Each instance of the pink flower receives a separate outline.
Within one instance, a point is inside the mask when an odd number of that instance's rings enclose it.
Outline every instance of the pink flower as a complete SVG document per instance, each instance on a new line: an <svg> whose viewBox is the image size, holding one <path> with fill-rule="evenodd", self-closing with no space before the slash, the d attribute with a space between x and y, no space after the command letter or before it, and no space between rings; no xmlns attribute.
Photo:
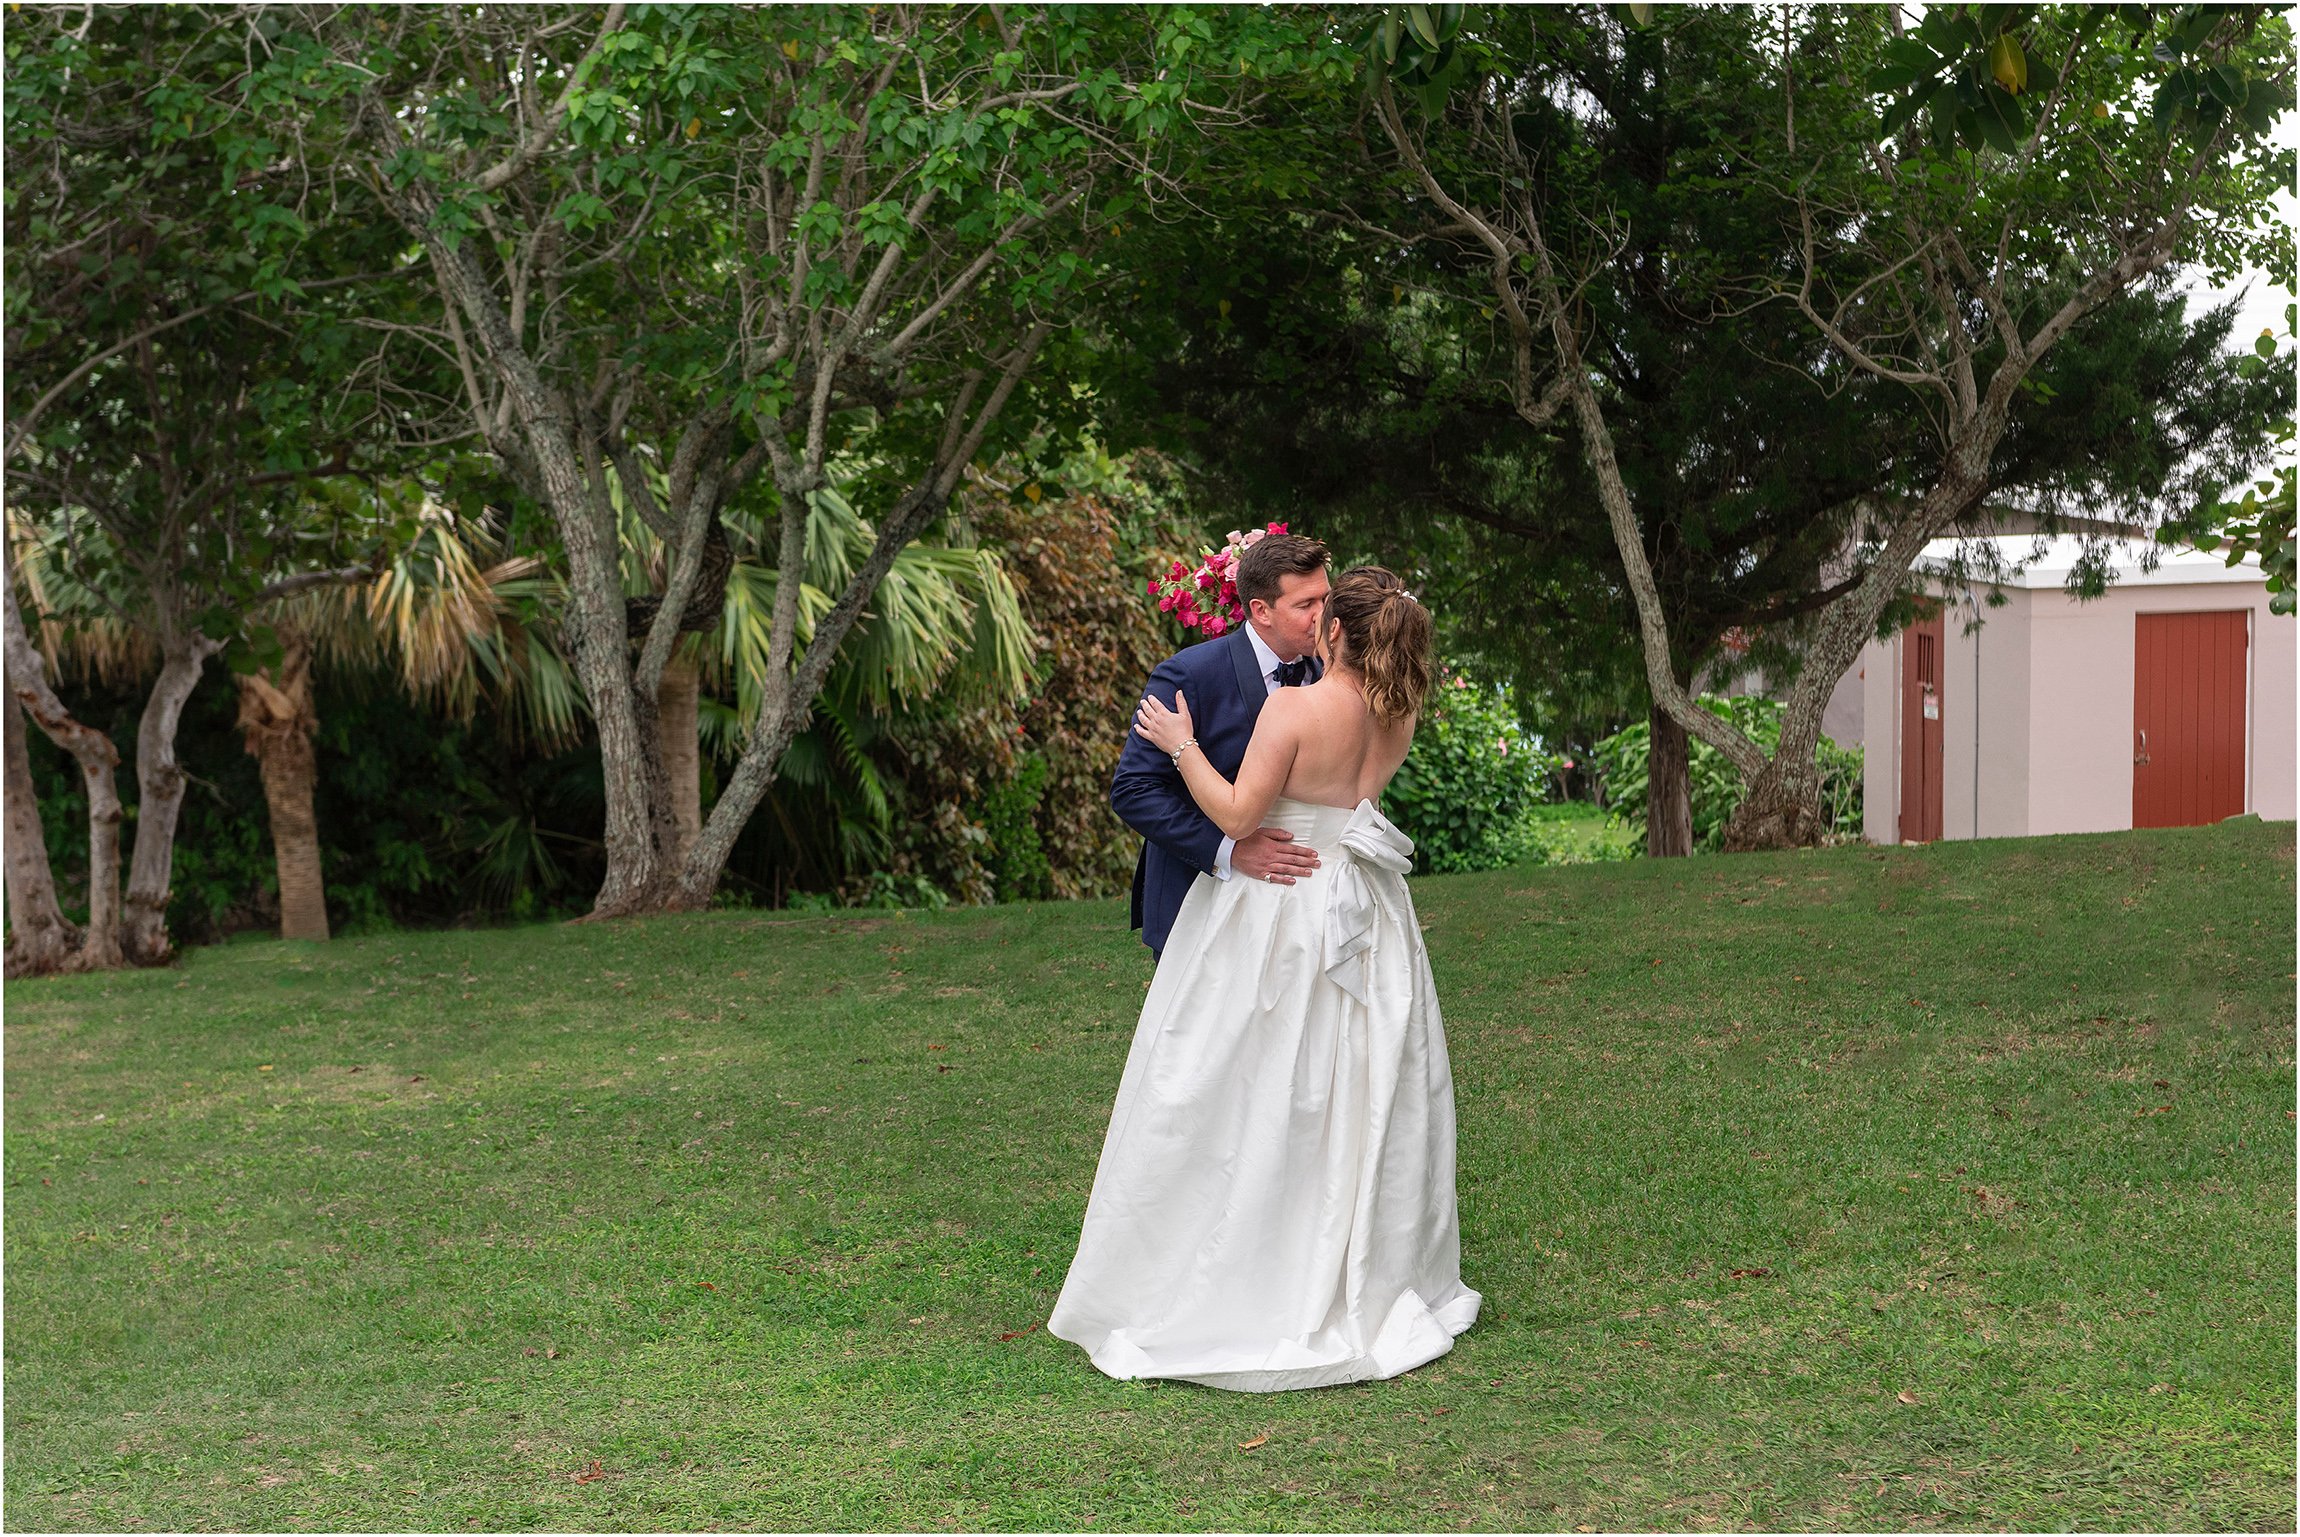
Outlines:
<svg viewBox="0 0 2300 1537"><path fill-rule="evenodd" d="M1221 614L1217 613L1209 617L1205 626L1206 632L1210 635L1217 636L1223 633L1226 626L1225 620Z"/></svg>

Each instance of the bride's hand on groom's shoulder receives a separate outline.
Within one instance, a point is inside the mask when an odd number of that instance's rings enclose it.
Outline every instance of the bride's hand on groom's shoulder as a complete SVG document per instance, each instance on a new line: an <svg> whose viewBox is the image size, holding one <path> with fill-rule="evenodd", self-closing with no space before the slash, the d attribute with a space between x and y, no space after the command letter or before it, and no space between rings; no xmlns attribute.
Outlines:
<svg viewBox="0 0 2300 1537"><path fill-rule="evenodd" d="M1136 732L1164 752L1171 754L1193 737L1192 721L1186 698L1181 690L1177 689L1175 708L1170 710L1154 696L1145 695L1138 708L1134 724Z"/></svg>

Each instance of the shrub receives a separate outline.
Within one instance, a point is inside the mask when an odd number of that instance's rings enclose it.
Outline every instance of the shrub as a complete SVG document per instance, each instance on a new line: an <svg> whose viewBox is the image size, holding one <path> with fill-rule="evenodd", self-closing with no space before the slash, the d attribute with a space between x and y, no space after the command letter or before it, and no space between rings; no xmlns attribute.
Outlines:
<svg viewBox="0 0 2300 1537"><path fill-rule="evenodd" d="M988 836L990 868L998 901L1045 899L1053 895L1049 863L1036 818L1049 778L1049 766L1043 753L1032 752L1021 758L1012 777L989 788L980 799L980 823Z"/></svg>
<svg viewBox="0 0 2300 1537"><path fill-rule="evenodd" d="M1650 727L1643 720L1598 742L1593 752L1614 817L1632 832L1637 849L1643 848L1646 824ZM1747 788L1737 769L1719 752L1696 738L1689 743L1689 790L1693 843L1696 851L1715 852L1722 848L1724 828ZM1856 840L1861 832L1863 755L1859 748L1842 748L1824 735L1817 748L1823 815L1831 843ZM1702 695L1700 706L1729 721L1770 754L1778 743L1784 706L1778 701L1752 696L1721 697Z"/></svg>
<svg viewBox="0 0 2300 1537"><path fill-rule="evenodd" d="M1455 669L1442 667L1407 759L1383 797L1391 821L1415 840L1417 869L1440 874L1500 868L1540 854L1543 844L1530 813L1543 799L1553 761L1520 724L1508 687L1481 684Z"/></svg>

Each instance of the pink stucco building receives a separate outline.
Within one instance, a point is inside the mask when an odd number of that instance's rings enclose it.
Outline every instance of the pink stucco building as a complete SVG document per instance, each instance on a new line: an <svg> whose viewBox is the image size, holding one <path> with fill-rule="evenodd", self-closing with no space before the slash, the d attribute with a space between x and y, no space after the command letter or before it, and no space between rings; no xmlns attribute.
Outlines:
<svg viewBox="0 0 2300 1537"><path fill-rule="evenodd" d="M2080 603L2063 591L2079 542L2019 535L1994 536L2005 562L2028 561L1998 581L1932 582L1943 606L1936 618L1866 647L1849 685L1858 687L1865 770L1864 834L1879 843L2100 831L2208 822L2243 813L2290 820L2296 811L2295 697L2300 685L2300 621L2273 614L2257 562L2230 568L2221 557L2187 550L2163 552L2155 570L2143 570L2137 542L2117 549L2117 578L2104 597ZM1956 540L1931 546L1918 568L1940 571L1955 553ZM2002 607L1986 606L1992 588L2007 598Z"/></svg>

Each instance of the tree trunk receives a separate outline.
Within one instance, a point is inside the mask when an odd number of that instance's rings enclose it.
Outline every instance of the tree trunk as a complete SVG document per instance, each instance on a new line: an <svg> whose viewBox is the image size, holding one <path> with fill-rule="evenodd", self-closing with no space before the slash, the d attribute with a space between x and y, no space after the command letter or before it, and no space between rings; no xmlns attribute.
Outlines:
<svg viewBox="0 0 2300 1537"><path fill-rule="evenodd" d="M683 863L698 837L701 826L698 722L700 670L693 658L675 653L664 667L657 695L657 726L660 758L666 775L671 810L677 831L675 861Z"/></svg>
<svg viewBox="0 0 2300 1537"><path fill-rule="evenodd" d="M325 940L330 937L314 803L316 760L313 739L318 723L312 692L309 649L300 637L291 637L276 682L260 673L241 676L239 722L247 751L257 759L266 794L280 897L280 932L282 939Z"/></svg>
<svg viewBox="0 0 2300 1537"><path fill-rule="evenodd" d="M1797 756L1778 751L1766 770L1752 783L1728 823L1724 843L1727 852L1811 847L1819 843L1827 830L1820 808L1818 774L1812 749Z"/></svg>
<svg viewBox="0 0 2300 1537"><path fill-rule="evenodd" d="M1685 857L1693 851L1690 798L1689 738L1683 726L1658 703L1649 710L1649 742L1647 795L1648 855L1656 858Z"/></svg>
<svg viewBox="0 0 2300 1537"><path fill-rule="evenodd" d="M116 787L117 749L106 734L78 721L66 710L47 682L43 660L31 644L17 605L12 570L0 585L0 599L4 599L5 670L12 701L74 759L81 772L89 808L89 920L75 951L67 955L57 969L70 972L122 967L119 829L123 814ZM29 758L25 759L26 782L29 787Z"/></svg>
<svg viewBox="0 0 2300 1537"><path fill-rule="evenodd" d="M5 732L5 865L8 931L4 973L10 977L48 974L62 970L80 947L82 933L66 920L58 904L32 777L22 711L11 695L0 720Z"/></svg>
<svg viewBox="0 0 2300 1537"><path fill-rule="evenodd" d="M1785 705L1779 742L1727 824L1723 847L1732 852L1814 846L1826 831L1820 812L1817 748L1828 697L1854 663L1886 607L1900 591L1915 560L1930 539L1977 506L1988 485L1986 467L2006 424L2003 409L1992 408L1967 429L1917 510L1890 533L1859 587L1823 610Z"/></svg>
<svg viewBox="0 0 2300 1537"><path fill-rule="evenodd" d="M174 751L182 709L199 680L206 660L219 647L213 642L198 636L166 646L160 675L153 687L140 721L137 746L138 815L121 931L122 948L131 961L145 966L166 962L171 952L166 927L166 912L170 894L174 835L187 780Z"/></svg>
<svg viewBox="0 0 2300 1537"><path fill-rule="evenodd" d="M550 511L567 555L570 611L564 629L598 734L607 802L603 841L607 869L591 917L608 917L659 909L669 866L657 844L658 826L669 827L648 794L657 781L635 691L619 565L619 539L604 487L586 473L572 408L543 380L468 245L443 236L432 224L430 203L411 192L401 220L423 242L444 285L476 334L479 352L502 384L536 483L532 488Z"/></svg>

